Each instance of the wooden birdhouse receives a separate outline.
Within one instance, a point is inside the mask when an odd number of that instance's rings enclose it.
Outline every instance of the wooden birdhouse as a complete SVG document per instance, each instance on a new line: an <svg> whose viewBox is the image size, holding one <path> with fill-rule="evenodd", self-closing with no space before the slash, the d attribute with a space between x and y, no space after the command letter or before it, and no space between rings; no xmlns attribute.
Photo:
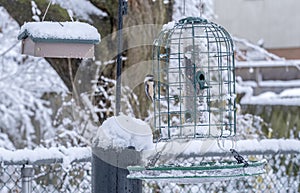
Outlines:
<svg viewBox="0 0 300 193"><path fill-rule="evenodd" d="M21 29L18 39L22 41L22 54L25 54L40 57L67 58L94 58L94 46L100 42L100 35L96 28L86 23L78 22L30 22L24 24Z"/></svg>

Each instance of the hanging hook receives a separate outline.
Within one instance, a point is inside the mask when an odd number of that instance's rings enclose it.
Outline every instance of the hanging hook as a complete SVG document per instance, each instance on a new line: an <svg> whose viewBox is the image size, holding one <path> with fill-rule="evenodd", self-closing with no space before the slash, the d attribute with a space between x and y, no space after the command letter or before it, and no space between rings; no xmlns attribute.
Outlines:
<svg viewBox="0 0 300 193"><path fill-rule="evenodd" d="M166 144L163 146L161 150L158 150L157 146L160 141L160 139L156 141L155 148L155 155L150 159L145 167L147 168L154 167L157 162L160 158L163 152L166 147Z"/></svg>
<svg viewBox="0 0 300 193"><path fill-rule="evenodd" d="M183 9L183 16L185 16L186 3L186 0L184 0Z"/></svg>
<svg viewBox="0 0 300 193"><path fill-rule="evenodd" d="M200 12L200 16L202 19L202 10L203 12L202 8L203 8L202 0L200 0L199 10Z"/></svg>
<svg viewBox="0 0 300 193"><path fill-rule="evenodd" d="M225 139L220 137L218 137L217 140L218 147L222 150L226 152L230 151L230 149L235 149L236 145L236 141L235 138L231 138L231 148L227 149L225 146Z"/></svg>

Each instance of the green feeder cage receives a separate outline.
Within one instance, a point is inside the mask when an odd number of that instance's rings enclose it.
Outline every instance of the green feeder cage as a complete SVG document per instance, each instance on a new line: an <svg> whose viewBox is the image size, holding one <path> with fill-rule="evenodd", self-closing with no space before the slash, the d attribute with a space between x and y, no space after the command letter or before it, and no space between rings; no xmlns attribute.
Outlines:
<svg viewBox="0 0 300 193"><path fill-rule="evenodd" d="M154 43L153 56L154 95L153 99L154 109L154 139L157 143L163 141L167 143L174 140L213 139L231 139L235 137L236 131L235 72L233 42L229 33L222 27L205 19L197 17L189 17L181 20L173 26L166 25L161 32L158 38ZM180 181L186 179L202 181L225 178L258 175L264 172L263 166L267 163L264 160L256 162L248 162L247 168L242 163L234 162L211 162L199 165L186 167L178 165L174 166L161 165L157 166L136 166L128 167L130 173L129 178L138 179Z"/></svg>
<svg viewBox="0 0 300 193"><path fill-rule="evenodd" d="M171 29L164 29L155 42L153 56L153 74L156 82L154 100L154 113L155 119L154 123L155 129L159 135L157 140L166 140L180 138L225 138L234 136L236 132L235 118L236 114L235 107L235 82L234 59L233 43L231 38L227 31L218 25L201 18L186 18L181 20Z"/></svg>

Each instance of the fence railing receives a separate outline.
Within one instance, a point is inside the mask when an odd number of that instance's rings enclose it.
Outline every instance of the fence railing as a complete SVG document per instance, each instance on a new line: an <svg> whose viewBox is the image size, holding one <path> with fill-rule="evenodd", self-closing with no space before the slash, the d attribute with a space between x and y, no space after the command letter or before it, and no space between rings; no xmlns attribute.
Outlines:
<svg viewBox="0 0 300 193"><path fill-rule="evenodd" d="M280 93L284 90L292 88L299 88L300 84L300 72L299 74L300 68L300 60L282 60L268 61L242 61L236 62L236 75L242 77L243 81L239 83L244 86L249 86L253 88L253 94L258 95L264 92L271 91L276 93Z"/></svg>
<svg viewBox="0 0 300 193"><path fill-rule="evenodd" d="M25 150L20 150L12 152L0 149L0 192L6 193L15 192L21 192L25 193L30 192L42 193L71 192L91 192L91 152L90 148L72 148L68 149L56 148L48 150L33 151ZM300 153L282 145L275 148L276 151L267 150L263 152L260 148L257 152L254 151L242 152L245 157L250 160L268 159L268 163L266 166L266 173L260 176L248 177L237 179L230 179L223 181L217 181L212 183L186 184L179 184L163 182L144 182L143 192L148 193L178 193L221 192L300 192ZM181 162L193 162L217 160L224 159L225 155L217 154L215 155L211 154L206 157L199 157L195 155L191 157L182 156L177 158Z"/></svg>

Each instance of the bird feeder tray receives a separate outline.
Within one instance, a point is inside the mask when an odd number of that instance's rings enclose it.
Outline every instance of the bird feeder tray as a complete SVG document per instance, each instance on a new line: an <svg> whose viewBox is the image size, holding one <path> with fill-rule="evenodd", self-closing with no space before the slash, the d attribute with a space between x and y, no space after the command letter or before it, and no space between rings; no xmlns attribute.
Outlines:
<svg viewBox="0 0 300 193"><path fill-rule="evenodd" d="M165 165L154 167L132 166L127 167L129 174L126 178L132 179L136 179L152 181L161 181L179 183L199 183L217 181L227 180L228 179L246 177L260 175L265 173L264 165L268 162L264 159L265 160L247 162L249 164L246 168L243 163L239 164L239 163L230 161L226 162L205 162L198 165L185 166L175 165Z"/></svg>
<svg viewBox="0 0 300 193"><path fill-rule="evenodd" d="M65 58L94 58L94 46L100 42L100 35L96 28L86 23L78 22L30 22L24 24L21 28L18 38L20 40L22 40L22 54L33 55L31 56L42 57Z"/></svg>

